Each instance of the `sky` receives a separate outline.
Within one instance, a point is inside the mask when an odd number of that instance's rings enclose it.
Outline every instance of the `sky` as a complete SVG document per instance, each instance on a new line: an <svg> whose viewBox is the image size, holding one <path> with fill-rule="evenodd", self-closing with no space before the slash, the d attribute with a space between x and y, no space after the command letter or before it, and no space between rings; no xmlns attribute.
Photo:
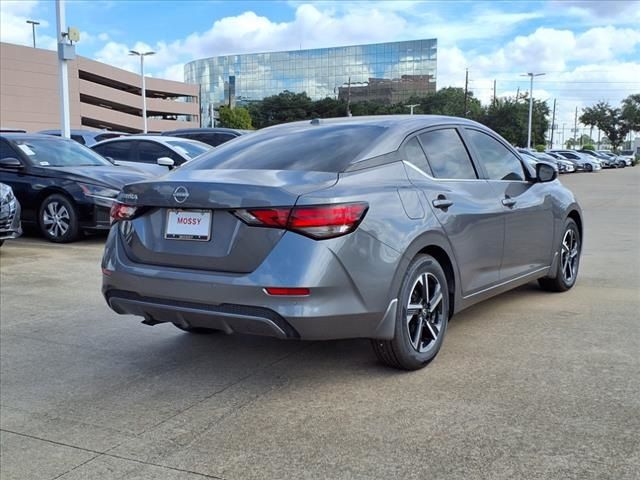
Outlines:
<svg viewBox="0 0 640 480"><path fill-rule="evenodd" d="M66 0L67 24L81 30L81 39L77 46L78 54L133 71L139 71L138 59L127 55L130 49L151 49L158 53L145 61L147 73L152 76L183 81L183 64L191 60L219 55L322 47L430 38L438 39L437 88L450 86L463 87L468 67L470 89L484 104L491 100L495 79L498 96L514 96L517 90L529 91L529 80L521 75L527 72L546 73L535 80L534 97L553 103L557 98L557 123L573 127L574 111L602 100L617 104L629 94L640 93L640 0L459 1L276 1L204 1L100 0L84 1ZM0 0L0 41L31 45L31 29L26 19L38 20L37 47L55 49L55 3L51 0Z"/></svg>

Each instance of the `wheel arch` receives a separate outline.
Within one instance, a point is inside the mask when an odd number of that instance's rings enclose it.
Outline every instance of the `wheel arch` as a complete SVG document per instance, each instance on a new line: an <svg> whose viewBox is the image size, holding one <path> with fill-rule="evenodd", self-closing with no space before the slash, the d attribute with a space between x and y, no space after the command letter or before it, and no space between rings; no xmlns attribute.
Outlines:
<svg viewBox="0 0 640 480"><path fill-rule="evenodd" d="M458 266L452 249L446 237L443 232L431 231L417 237L410 245L405 252L404 256L405 260L404 264L404 268L399 269L393 284L394 292L398 291L409 264L416 256L425 254L434 257L442 267L446 275L449 293L450 316L454 314L461 304L461 297Z"/></svg>
<svg viewBox="0 0 640 480"><path fill-rule="evenodd" d="M572 219L573 220L574 220L577 225L580 236L581 242L583 238L583 225L582 216L580 212L579 212L577 208L573 207L574 208L571 208L567 215L567 217Z"/></svg>

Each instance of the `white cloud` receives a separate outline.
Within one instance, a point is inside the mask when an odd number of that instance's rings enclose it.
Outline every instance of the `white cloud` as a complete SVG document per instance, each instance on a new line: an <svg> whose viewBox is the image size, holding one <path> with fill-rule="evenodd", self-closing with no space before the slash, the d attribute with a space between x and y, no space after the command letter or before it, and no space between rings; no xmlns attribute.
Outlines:
<svg viewBox="0 0 640 480"><path fill-rule="evenodd" d="M32 46L32 26L26 23L27 20L34 20L40 22L40 26L36 26L37 47L41 48L52 49L56 49L56 39L50 36L38 34L39 29L48 27L48 21L39 17L37 10L38 2L33 0L14 1L12 0L2 0L0 3L0 41L4 42Z"/></svg>

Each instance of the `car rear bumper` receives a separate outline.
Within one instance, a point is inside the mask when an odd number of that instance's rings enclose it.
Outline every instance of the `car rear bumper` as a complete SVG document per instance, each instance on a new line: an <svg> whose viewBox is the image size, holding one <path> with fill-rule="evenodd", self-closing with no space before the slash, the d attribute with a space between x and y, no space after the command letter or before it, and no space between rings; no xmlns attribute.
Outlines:
<svg viewBox="0 0 640 480"><path fill-rule="evenodd" d="M389 274L376 279L381 293L368 295L344 266L333 251L324 244L292 233L287 233L259 268L248 274L235 274L153 266L134 263L127 256L117 228L112 228L107 242L103 264L103 293L108 304L116 313L143 316L147 324L170 322L187 326L219 329L229 333L245 333L306 340L318 340L352 338L391 339L394 333L396 301L388 298L395 265L387 261L384 268L388 268ZM302 287L311 289L309 296L271 296L264 291L264 287ZM310 257L305 259L295 253L303 251ZM336 245L347 240L336 239Z"/></svg>

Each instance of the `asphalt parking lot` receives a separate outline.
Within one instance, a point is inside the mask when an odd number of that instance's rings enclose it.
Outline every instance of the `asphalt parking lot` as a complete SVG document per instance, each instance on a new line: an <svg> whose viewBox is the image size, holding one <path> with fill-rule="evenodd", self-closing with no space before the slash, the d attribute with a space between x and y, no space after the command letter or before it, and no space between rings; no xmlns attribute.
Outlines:
<svg viewBox="0 0 640 480"><path fill-rule="evenodd" d="M361 479L416 478L638 479L640 475L640 186L640 167L561 177L576 192L585 213L586 239L577 287L564 294L544 293L533 283L479 305L453 318L439 358L421 372L402 373L378 365L367 341L288 342L265 338L222 335L193 336L168 325L145 327L134 317L117 316L107 308L101 295L99 262L104 238L95 238L70 245L52 245L34 236L6 243L0 251L0 323L1 479L257 479L346 478Z"/></svg>

